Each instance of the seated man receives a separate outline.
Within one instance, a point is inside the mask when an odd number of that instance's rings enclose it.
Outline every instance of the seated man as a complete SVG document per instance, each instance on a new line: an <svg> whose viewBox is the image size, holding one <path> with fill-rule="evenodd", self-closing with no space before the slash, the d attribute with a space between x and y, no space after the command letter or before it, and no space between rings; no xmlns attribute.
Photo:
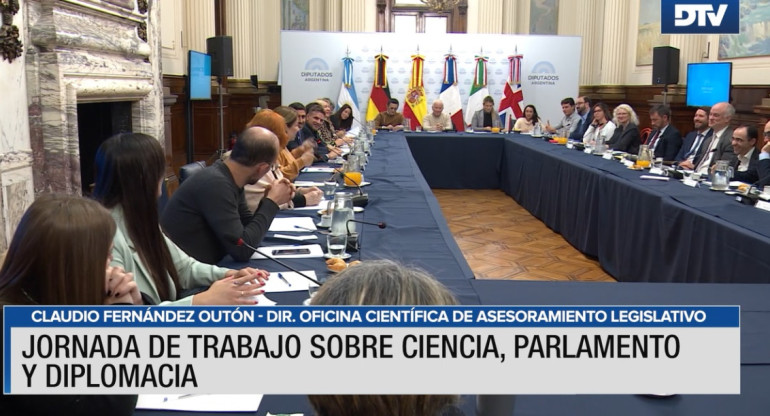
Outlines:
<svg viewBox="0 0 770 416"><path fill-rule="evenodd" d="M326 162L330 159L336 159L341 153L337 148L329 145L329 141L334 142L333 133L328 132L325 126L326 119L323 107L317 103L310 103L306 108L306 123L300 133L304 138L314 140L316 145L315 152L316 161Z"/></svg>
<svg viewBox="0 0 770 416"><path fill-rule="evenodd" d="M743 126L736 128L733 132L731 141L734 153L731 160L731 166L733 167L735 180L752 184L759 180L757 167L758 157L756 149L756 145L758 140L758 132L755 126Z"/></svg>
<svg viewBox="0 0 770 416"><path fill-rule="evenodd" d="M679 166L685 169L693 170L702 158L703 154L704 143L710 142L713 131L708 124L708 120L710 109L709 107L701 107L696 110L693 119L694 130L687 134L684 140L681 148L675 159L679 164Z"/></svg>
<svg viewBox="0 0 770 416"><path fill-rule="evenodd" d="M286 179L275 181L259 204L255 212L249 211L244 196L244 185L254 184L277 163L279 142L275 134L262 127L251 127L243 132L235 143L229 159L215 163L186 180L173 195L166 207L161 218L161 224L168 237L189 255L204 263L216 264L228 253L237 261L247 261L254 251L238 244L240 239L252 246L259 245L281 205L287 203L292 199L294 192L292 184Z"/></svg>
<svg viewBox="0 0 770 416"><path fill-rule="evenodd" d="M682 145L681 133L670 123L671 115L671 110L669 106L665 105L655 105L650 110L650 117L651 125L653 129L650 134L649 139L647 144L654 154L654 158L662 158L666 161L674 161Z"/></svg>
<svg viewBox="0 0 770 416"><path fill-rule="evenodd" d="M388 129L394 131L398 131L403 129L404 118L402 114L397 111L400 102L396 98L391 98L388 103L387 110L378 114L374 119L375 127Z"/></svg>
<svg viewBox="0 0 770 416"><path fill-rule="evenodd" d="M569 139L576 141L582 141L585 133L593 121L593 112L591 111L592 103L591 99L586 96L579 96L576 101L576 111L580 119L577 124L576 128L569 134Z"/></svg>
<svg viewBox="0 0 770 416"><path fill-rule="evenodd" d="M303 145L305 139L303 129L305 125L306 119L306 110L305 106L301 103L297 102L292 102L288 107L292 108L297 112L298 126L299 129L295 137L289 137L289 142L286 147L290 150L293 150L298 147Z"/></svg>
<svg viewBox="0 0 770 416"><path fill-rule="evenodd" d="M432 103L432 113L427 114L422 121L422 126L425 131L439 131L450 130L452 126L451 120L447 114L443 113L444 105L442 101L437 99Z"/></svg>
<svg viewBox="0 0 770 416"><path fill-rule="evenodd" d="M564 132L564 136L568 136L572 134L577 127L581 119L580 115L577 114L575 110L575 101L570 97L561 100L561 105L564 116L556 126L551 126L549 121L547 122L545 128L548 133L558 133L560 130Z"/></svg>

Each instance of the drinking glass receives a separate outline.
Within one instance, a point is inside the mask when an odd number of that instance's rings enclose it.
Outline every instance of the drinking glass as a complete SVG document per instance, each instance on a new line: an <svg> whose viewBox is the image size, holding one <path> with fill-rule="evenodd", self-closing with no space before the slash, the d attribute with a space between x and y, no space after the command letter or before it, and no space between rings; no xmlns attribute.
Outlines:
<svg viewBox="0 0 770 416"><path fill-rule="evenodd" d="M328 256L332 258L340 258L344 257L346 249L347 241L347 234L327 234L327 248Z"/></svg>

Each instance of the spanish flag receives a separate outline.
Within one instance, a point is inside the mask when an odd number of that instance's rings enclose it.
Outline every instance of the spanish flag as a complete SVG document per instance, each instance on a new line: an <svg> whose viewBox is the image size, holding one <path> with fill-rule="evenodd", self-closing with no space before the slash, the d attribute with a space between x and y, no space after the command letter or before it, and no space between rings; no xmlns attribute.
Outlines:
<svg viewBox="0 0 770 416"><path fill-rule="evenodd" d="M410 129L415 130L417 126L421 126L421 122L427 113L427 105L423 83L423 65L425 58L421 55L412 55L412 70L409 88L406 93L405 102L403 110L403 117L411 120Z"/></svg>
<svg viewBox="0 0 770 416"><path fill-rule="evenodd" d="M387 110L388 103L391 98L386 73L386 66L388 55L380 54L375 57L375 70L373 87L368 102L366 116L366 121L373 121L379 113Z"/></svg>

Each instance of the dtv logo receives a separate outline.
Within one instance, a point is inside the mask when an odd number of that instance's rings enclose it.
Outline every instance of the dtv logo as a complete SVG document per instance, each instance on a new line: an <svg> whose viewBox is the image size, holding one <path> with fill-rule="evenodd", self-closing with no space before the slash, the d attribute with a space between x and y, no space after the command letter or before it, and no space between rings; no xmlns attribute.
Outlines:
<svg viewBox="0 0 770 416"><path fill-rule="evenodd" d="M670 33L691 34L739 34L739 0L661 0L661 33L666 34Z"/></svg>
<svg viewBox="0 0 770 416"><path fill-rule="evenodd" d="M697 20L697 26L701 27L706 26L706 18L709 19L711 26L719 26L723 20L727 7L725 4L720 4L717 12L713 12L713 6L709 4L686 5L678 4L675 7L675 26L690 26Z"/></svg>

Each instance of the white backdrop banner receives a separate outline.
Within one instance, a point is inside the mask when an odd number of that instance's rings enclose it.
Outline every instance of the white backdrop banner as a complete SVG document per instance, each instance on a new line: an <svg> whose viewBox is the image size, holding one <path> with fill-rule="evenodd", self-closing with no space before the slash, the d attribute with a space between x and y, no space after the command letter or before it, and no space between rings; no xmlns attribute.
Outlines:
<svg viewBox="0 0 770 416"><path fill-rule="evenodd" d="M424 84L429 107L439 95L443 78L444 57L451 50L457 58L459 88L464 108L473 82L474 56L481 54L488 57L488 88L497 108L502 95L508 72L508 56L518 51L522 56L522 84L524 103L535 105L542 119L557 123L562 117L560 102L564 97L577 97L581 51L581 37L484 34L449 34L440 36L419 34L373 33L349 33L281 31L281 61L282 105L297 101L305 103L321 97L329 97L336 103L344 71L343 60L347 50L354 61L354 79L361 113L365 115L374 75L374 57L381 51L389 57L387 71L391 96L400 100L402 108L411 73L411 56L418 53L425 56L424 71Z"/></svg>

